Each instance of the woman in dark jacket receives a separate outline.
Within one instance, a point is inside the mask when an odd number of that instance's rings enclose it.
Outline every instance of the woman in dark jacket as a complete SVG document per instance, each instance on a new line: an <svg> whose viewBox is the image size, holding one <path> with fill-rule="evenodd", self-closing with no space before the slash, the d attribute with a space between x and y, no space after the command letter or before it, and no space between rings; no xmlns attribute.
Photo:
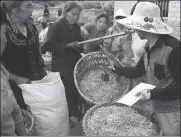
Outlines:
<svg viewBox="0 0 181 137"><path fill-rule="evenodd" d="M79 95L76 89L74 82L73 73L75 65L80 58L81 58L81 54L79 53L83 52L83 48L79 47L77 44L78 41L82 41L83 39L81 35L80 27L77 23L80 14L82 10L82 8L76 2L72 2L70 1L65 4L62 18L59 19L50 26L47 36L47 40L45 42L44 46L44 50L47 51L52 52L52 71L55 72L60 72L60 75L62 79L63 83L65 87L66 96L68 104L69 112L69 117L73 116L77 116L78 112L78 103ZM70 124L74 123L70 119Z"/></svg>

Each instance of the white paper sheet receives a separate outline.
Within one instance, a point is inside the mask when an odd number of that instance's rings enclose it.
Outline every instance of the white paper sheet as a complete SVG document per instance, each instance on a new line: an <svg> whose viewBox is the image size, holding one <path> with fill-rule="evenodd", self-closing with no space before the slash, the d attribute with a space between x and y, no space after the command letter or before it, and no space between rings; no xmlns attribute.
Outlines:
<svg viewBox="0 0 181 137"><path fill-rule="evenodd" d="M135 94L145 89L154 89L156 86L144 83L141 83L138 85L129 92L118 101L116 102L120 103L130 106L131 106L137 102L140 98L141 97L135 97Z"/></svg>

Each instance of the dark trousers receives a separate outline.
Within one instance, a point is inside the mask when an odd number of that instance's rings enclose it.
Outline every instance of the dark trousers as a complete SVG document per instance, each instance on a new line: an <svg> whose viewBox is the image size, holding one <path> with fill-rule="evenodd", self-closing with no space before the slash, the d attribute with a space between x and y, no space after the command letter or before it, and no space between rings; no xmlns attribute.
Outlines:
<svg viewBox="0 0 181 137"><path fill-rule="evenodd" d="M74 83L73 72L65 76L61 76L61 78L65 88L65 92L68 105L69 115L69 117L74 116L79 116L78 106L79 102L79 98L80 98L79 94L76 88Z"/></svg>

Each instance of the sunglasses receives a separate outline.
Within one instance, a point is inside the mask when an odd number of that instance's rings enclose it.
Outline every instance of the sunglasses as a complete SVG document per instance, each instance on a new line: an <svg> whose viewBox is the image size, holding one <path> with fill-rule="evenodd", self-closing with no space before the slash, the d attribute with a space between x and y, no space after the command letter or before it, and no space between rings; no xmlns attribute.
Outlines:
<svg viewBox="0 0 181 137"><path fill-rule="evenodd" d="M127 18L123 16L116 16L115 18L116 20L121 19Z"/></svg>

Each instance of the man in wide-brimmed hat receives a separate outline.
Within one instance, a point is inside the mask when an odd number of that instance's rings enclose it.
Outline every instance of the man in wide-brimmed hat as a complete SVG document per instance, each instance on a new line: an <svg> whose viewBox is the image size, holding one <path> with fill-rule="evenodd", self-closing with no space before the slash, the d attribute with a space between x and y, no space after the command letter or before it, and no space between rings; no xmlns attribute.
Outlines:
<svg viewBox="0 0 181 137"><path fill-rule="evenodd" d="M124 67L115 65L115 70L114 72L121 76L129 77L134 78L138 77L144 74L147 76L148 83L157 86L152 90L144 90L135 95L138 96L143 100L152 100L154 110L157 114L163 129L164 135L174 135L172 136L180 135L180 41L169 35L173 32L172 28L163 22L160 16L160 10L159 6L151 2L139 2L136 7L133 15L128 17L124 19L117 20L117 22L128 27L135 29L141 39L147 39L148 41L145 46L145 52L143 56L140 60L135 68Z"/></svg>

